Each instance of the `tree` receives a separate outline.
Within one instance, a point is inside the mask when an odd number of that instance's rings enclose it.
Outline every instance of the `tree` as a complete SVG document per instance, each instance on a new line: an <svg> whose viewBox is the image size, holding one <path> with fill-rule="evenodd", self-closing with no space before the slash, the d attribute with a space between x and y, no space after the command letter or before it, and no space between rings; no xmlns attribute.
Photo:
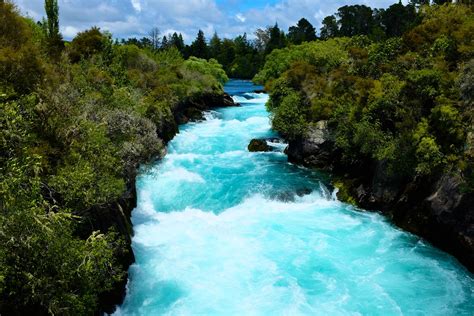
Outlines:
<svg viewBox="0 0 474 316"><path fill-rule="evenodd" d="M222 42L222 46L221 53L218 57L219 62L223 65L225 70L230 73L230 67L236 57L236 53L235 44L233 40L229 39L224 39Z"/></svg>
<svg viewBox="0 0 474 316"><path fill-rule="evenodd" d="M47 36L48 52L52 57L57 59L61 53L64 47L62 36L59 29L59 9L58 5L57 0L45 0L45 9L47 17L47 28Z"/></svg>
<svg viewBox="0 0 474 316"><path fill-rule="evenodd" d="M190 47L190 55L193 56L200 58L207 59L209 54L209 49L205 38L203 30L199 30L197 37Z"/></svg>
<svg viewBox="0 0 474 316"><path fill-rule="evenodd" d="M339 31L341 36L347 36L349 37L357 35L369 35L371 31L373 26L373 22L372 9L364 5L347 5L338 9L337 17L339 17L338 21Z"/></svg>
<svg viewBox="0 0 474 316"><path fill-rule="evenodd" d="M162 49L166 49L170 47L170 44L166 35L164 35L161 42L161 47Z"/></svg>
<svg viewBox="0 0 474 316"><path fill-rule="evenodd" d="M269 28L269 39L267 44L266 47L265 53L268 54L275 49L279 49L285 47L286 45L286 37L284 32L279 28L277 22L274 26Z"/></svg>
<svg viewBox="0 0 474 316"><path fill-rule="evenodd" d="M325 40L331 38L338 36L339 30L336 18L333 14L324 18L323 22L322 20L322 25L323 25L321 29L320 37Z"/></svg>
<svg viewBox="0 0 474 316"><path fill-rule="evenodd" d="M265 51L267 46L270 39L270 35L269 28L265 29L262 29L260 28L255 31L256 40L255 38L255 45L256 49L260 52L264 52Z"/></svg>
<svg viewBox="0 0 474 316"><path fill-rule="evenodd" d="M298 21L298 22L296 26L291 26L289 29L288 38L291 43L298 45L304 42L307 42L316 40L316 36L315 29L311 23L307 20L303 18Z"/></svg>
<svg viewBox="0 0 474 316"><path fill-rule="evenodd" d="M183 39L182 34L179 34L179 35L175 32L174 32L171 37L170 42L170 46L174 46L175 47L182 53L185 46L184 43Z"/></svg>
<svg viewBox="0 0 474 316"><path fill-rule="evenodd" d="M411 28L414 24L417 17L415 6L411 5L404 6L401 2L391 5L389 8L381 13L381 20L382 26L388 38L389 37L400 36Z"/></svg>
<svg viewBox="0 0 474 316"><path fill-rule="evenodd" d="M69 55L72 62L77 62L83 59L89 58L93 55L102 52L106 46L107 38L101 32L99 28L94 27L89 30L82 32L78 33L71 43L69 50Z"/></svg>
<svg viewBox="0 0 474 316"><path fill-rule="evenodd" d="M151 42L152 48L156 50L157 49L160 47L160 32L158 28L157 27L153 27L150 31L149 34L148 38L149 38Z"/></svg>
<svg viewBox="0 0 474 316"><path fill-rule="evenodd" d="M59 35L59 9L58 5L57 0L45 0L45 9L47 16L47 25L48 37L52 38L58 35Z"/></svg>
<svg viewBox="0 0 474 316"><path fill-rule="evenodd" d="M217 57L220 56L222 51L222 42L217 33L214 33L214 34L210 41L209 48L210 55L215 58L219 58Z"/></svg>

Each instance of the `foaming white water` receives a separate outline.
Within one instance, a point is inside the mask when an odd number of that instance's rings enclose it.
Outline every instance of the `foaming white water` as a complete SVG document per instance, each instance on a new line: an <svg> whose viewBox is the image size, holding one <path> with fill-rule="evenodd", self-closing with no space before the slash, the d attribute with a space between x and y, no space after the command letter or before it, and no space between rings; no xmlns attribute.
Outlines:
<svg viewBox="0 0 474 316"><path fill-rule="evenodd" d="M205 181L199 174L192 172L189 171L184 168L177 168L166 172L162 174L162 177L170 179L172 179L172 181L180 182L181 181L188 182L192 182L205 183Z"/></svg>
<svg viewBox="0 0 474 316"><path fill-rule="evenodd" d="M269 99L268 95L266 94L248 93L246 93L241 96L234 96L232 97L235 103L244 104L266 103Z"/></svg>
<svg viewBox="0 0 474 316"><path fill-rule="evenodd" d="M405 315L469 315L474 309L474 282L471 275L449 256L414 237L395 228L378 214L360 211L338 201L321 174L289 164L281 152L249 153L246 148L251 138L273 137L262 95L243 92L254 91L254 87L230 83L247 103L235 108L228 108L207 114L204 122L187 124L169 146L169 153L165 159L140 177L138 185L138 206L133 213L134 234L133 243L136 262L131 268L126 300L116 315Z"/></svg>

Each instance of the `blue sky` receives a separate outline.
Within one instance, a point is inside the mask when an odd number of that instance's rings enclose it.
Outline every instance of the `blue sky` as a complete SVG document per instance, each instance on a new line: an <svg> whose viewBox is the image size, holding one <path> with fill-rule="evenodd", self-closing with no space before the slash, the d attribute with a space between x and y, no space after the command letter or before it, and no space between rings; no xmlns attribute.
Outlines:
<svg viewBox="0 0 474 316"><path fill-rule="evenodd" d="M183 33L186 42L193 41L199 29L203 30L209 39L215 31L222 37L233 37L245 32L251 37L257 28L263 28L277 22L283 29L287 30L289 26L294 25L300 18L305 17L319 29L322 20L325 16L335 13L338 7L351 4L364 4L376 8L387 7L398 0L257 0L127 0L59 0L61 31L66 39L70 39L78 32L94 26L110 31L116 38L139 37L146 36L152 27L158 27L163 35L175 31ZM14 0L22 12L38 20L44 15L43 0Z"/></svg>

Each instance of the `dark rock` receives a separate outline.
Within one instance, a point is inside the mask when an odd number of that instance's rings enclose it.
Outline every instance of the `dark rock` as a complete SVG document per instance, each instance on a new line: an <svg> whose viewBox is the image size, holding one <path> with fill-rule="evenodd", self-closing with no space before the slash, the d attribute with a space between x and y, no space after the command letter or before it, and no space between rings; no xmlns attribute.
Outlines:
<svg viewBox="0 0 474 316"><path fill-rule="evenodd" d="M407 175L403 176L390 171L387 162L364 158L350 164L342 159L334 144L333 137L325 122L319 122L314 126L310 128L304 137L291 141L286 151L289 161L301 165L332 171L336 177L339 190L338 197L347 202L355 204L365 209L379 211L391 218L395 224L404 229L420 236L459 259L470 271L474 273L474 194L473 190L467 191L463 188L463 180L459 173L439 175L428 179ZM472 150L468 137L467 148Z"/></svg>
<svg viewBox="0 0 474 316"><path fill-rule="evenodd" d="M368 171L366 180L362 177L344 182L352 184L347 188L349 195L355 199L356 204L365 209L380 211L390 217L397 226L425 238L436 246L453 255L472 272L474 272L474 192L463 192L461 176L451 175L442 175L439 180L427 179L401 179L393 175L389 175L379 166L374 173Z"/></svg>
<svg viewBox="0 0 474 316"><path fill-rule="evenodd" d="M258 90L254 90L253 92L259 94L267 93L266 92L266 91L262 89L256 89Z"/></svg>
<svg viewBox="0 0 474 316"><path fill-rule="evenodd" d="M174 117L177 124L184 124L190 121L197 121L203 119L202 112L208 110L219 107L239 106L235 103L230 95L226 93L205 93L207 94L198 95L191 97L187 98L185 101L178 103L174 111ZM166 138L173 139L168 137Z"/></svg>
<svg viewBox="0 0 474 316"><path fill-rule="evenodd" d="M279 201L287 203L288 202L295 202L295 195L293 192L287 191L282 191L284 192L280 192L275 195L275 199Z"/></svg>
<svg viewBox="0 0 474 316"><path fill-rule="evenodd" d="M332 164L331 157L334 150L334 143L330 132L327 125L327 121L319 121L316 125L309 128L305 136L289 142L288 148L286 151L289 161L294 163L303 165L309 167L314 167L324 169L332 169Z"/></svg>
<svg viewBox="0 0 474 316"><path fill-rule="evenodd" d="M474 273L474 192L470 191L464 191L462 186L463 182L461 177L457 175L444 175L434 186L432 193L424 200L419 212L425 220L418 224L420 233L436 245L445 250L450 252L454 255L470 270Z"/></svg>
<svg viewBox="0 0 474 316"><path fill-rule="evenodd" d="M312 189L308 188L301 188L296 190L296 195L300 197L302 197L306 195L308 195L312 193Z"/></svg>
<svg viewBox="0 0 474 316"><path fill-rule="evenodd" d="M248 146L248 151L253 152L267 152L272 151L272 148L267 144L266 140L262 139L252 139L249 145Z"/></svg>
<svg viewBox="0 0 474 316"><path fill-rule="evenodd" d="M187 120L187 122L192 121L198 121L203 120L204 116L202 111L196 108L192 107L188 108L184 111L184 116Z"/></svg>

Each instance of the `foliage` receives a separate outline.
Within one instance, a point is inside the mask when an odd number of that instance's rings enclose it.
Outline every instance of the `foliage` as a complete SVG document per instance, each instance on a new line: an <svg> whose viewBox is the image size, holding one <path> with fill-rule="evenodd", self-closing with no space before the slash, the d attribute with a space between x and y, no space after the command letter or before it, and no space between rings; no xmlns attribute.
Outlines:
<svg viewBox="0 0 474 316"><path fill-rule="evenodd" d="M280 132L289 139L292 139L304 133L306 129L306 122L303 113L302 105L302 101L299 95L295 92L290 92L282 98L281 102L278 107L274 108L274 117L272 121L272 125L274 129Z"/></svg>
<svg viewBox="0 0 474 316"><path fill-rule="evenodd" d="M51 53L50 34L59 34L57 1L45 1L49 20L39 25L26 18L21 17L13 4L1 1L0 9L0 127L0 315L89 315L99 312L99 298L124 280L126 266L121 260L129 248L122 240L129 237L120 224L106 219L98 225L94 219L100 217L103 210L111 209L132 190L138 166L162 155L164 141L170 140L177 131L175 117L177 106L188 98L208 94L220 95L227 76L218 61L193 58L185 60L177 47L159 50L115 43L111 39L111 35L95 27L79 33L65 49Z"/></svg>
<svg viewBox="0 0 474 316"><path fill-rule="evenodd" d="M78 33L71 43L69 47L69 55L72 62L77 62L83 59L87 59L96 54L103 52L107 45L108 38L101 33L99 28L94 27L89 30L82 32Z"/></svg>
<svg viewBox="0 0 474 316"><path fill-rule="evenodd" d="M339 8L336 14L325 17L322 22L321 34L320 35L322 39L326 39L341 36L346 36L350 37L360 35L365 35L374 40L383 40L387 38L400 36L407 31L414 27L418 22L418 18L416 8L413 4L404 5L400 2L392 5L386 9L373 9L364 5L346 5Z"/></svg>
<svg viewBox="0 0 474 316"><path fill-rule="evenodd" d="M348 61L348 55L344 47L348 40L347 38L339 38L337 39L331 39L327 41L320 41L308 43L303 43L302 45L286 48L279 50L275 50L266 58L266 62L264 66L254 79L258 83L269 83L280 76L296 62L306 62L317 67L318 71L323 72L328 72L331 68L339 66L342 63Z"/></svg>
<svg viewBox="0 0 474 316"><path fill-rule="evenodd" d="M209 57L209 53L208 48L204 34L205 33L201 30L200 29L195 40L191 45L189 49L189 54L190 56L194 56L198 58L206 59Z"/></svg>
<svg viewBox="0 0 474 316"><path fill-rule="evenodd" d="M334 134L336 146L344 162L350 165L368 160L383 162L394 175L409 177L433 177L441 172L460 170L464 172L466 182L472 181L472 112L472 54L474 47L472 36L474 19L472 8L462 5L449 5L426 7L415 17L412 5L395 4L383 12L372 12L365 6L346 6L338 10L339 21L328 17L323 24L326 38L336 35L346 35L352 38L331 38L325 41L316 41L274 51L267 57L265 65L253 80L266 84L271 96L268 107L272 114L273 127L289 139L303 135L306 130L300 126L309 126L321 120L328 120ZM384 20L383 29L387 38L374 40L372 29L367 23L377 23L378 19ZM398 20L402 21L403 34L392 32ZM334 22L340 26L334 29ZM347 19L357 19L348 23ZM347 28L342 24L351 24Z"/></svg>
<svg viewBox="0 0 474 316"><path fill-rule="evenodd" d="M192 57L184 62L184 68L187 70L192 70L212 77L217 79L218 82L222 85L226 83L229 80L225 72L220 64L215 59L211 59L207 61L203 59L199 59L195 57Z"/></svg>
<svg viewBox="0 0 474 316"><path fill-rule="evenodd" d="M312 24L307 20L303 18L298 21L298 22L296 26L289 27L288 38L293 44L300 44L304 42L307 42L316 40L316 31Z"/></svg>

